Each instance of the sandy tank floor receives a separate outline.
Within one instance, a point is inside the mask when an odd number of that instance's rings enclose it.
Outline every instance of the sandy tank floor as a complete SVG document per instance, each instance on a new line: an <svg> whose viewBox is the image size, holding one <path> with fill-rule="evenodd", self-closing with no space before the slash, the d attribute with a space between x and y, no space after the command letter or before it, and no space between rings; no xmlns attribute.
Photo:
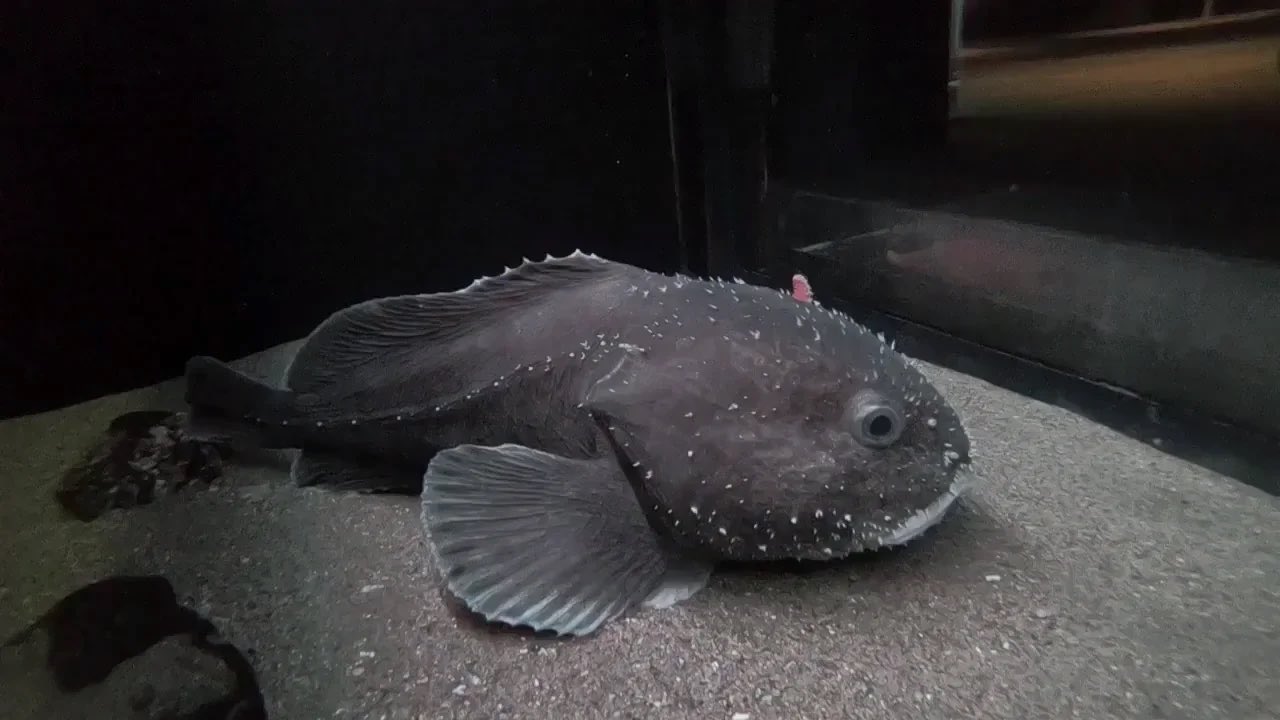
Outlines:
<svg viewBox="0 0 1280 720"><path fill-rule="evenodd" d="M67 518L52 495L61 476L122 412L182 406L180 383L173 382L0 424L0 540L0 638L16 633L66 593L109 574L164 574L185 603L215 622L223 637L251 655L271 718L764 718L1170 718L1280 718L1280 499L1168 456L1079 417L946 370L924 367L966 420L983 484L937 528L910 546L802 573L759 569L718 573L704 592L668 611L636 611L591 638L563 641L481 628L451 609L429 564L414 498L334 494L291 487L282 468L233 466L211 489L187 491L138 509L113 512L90 524ZM267 378L278 378L292 344L247 359L239 365ZM10 707L29 689L9 687Z"/></svg>

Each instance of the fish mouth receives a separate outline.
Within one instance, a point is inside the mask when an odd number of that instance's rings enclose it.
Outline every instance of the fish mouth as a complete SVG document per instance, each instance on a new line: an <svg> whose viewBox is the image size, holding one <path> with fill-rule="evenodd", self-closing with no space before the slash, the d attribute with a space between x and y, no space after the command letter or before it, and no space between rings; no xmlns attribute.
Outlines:
<svg viewBox="0 0 1280 720"><path fill-rule="evenodd" d="M977 484L977 478L967 463L957 466L957 471L948 490L924 508L907 517L897 528L881 539L881 546L885 547L902 545L916 538L941 521L953 504Z"/></svg>

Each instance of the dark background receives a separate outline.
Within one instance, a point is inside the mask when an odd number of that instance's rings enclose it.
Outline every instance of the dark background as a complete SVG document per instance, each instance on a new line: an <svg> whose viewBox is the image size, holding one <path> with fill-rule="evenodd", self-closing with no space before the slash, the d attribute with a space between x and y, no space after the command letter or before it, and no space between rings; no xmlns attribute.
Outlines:
<svg viewBox="0 0 1280 720"><path fill-rule="evenodd" d="M102 2L6 3L0 13L0 90L3 94L0 274L0 416L45 409L176 375L193 352L233 358L304 334L333 310L371 296L454 289L531 256L582 249L668 271L677 263L673 178L659 14L649 2L572 3Z"/></svg>
<svg viewBox="0 0 1280 720"><path fill-rule="evenodd" d="M1270 75L1234 116L1213 105L1215 87L1180 88L1204 112L1158 113L1074 125L991 102L948 122L949 0L810 0L769 5L758 0L632 0L608 3L523 2L185 2L7 2L0 11L0 417L46 409L176 376L192 353L234 358L303 335L333 310L376 295L452 290L530 257L584 250L658 270L728 271L764 269L770 211L760 203L766 187L807 187L866 196L980 194L995 185L1036 181L1094 189L1084 206L1094 209L1103 190L1138 200L1154 193L1162 243L1193 220L1211 227L1212 251L1274 255L1274 184L1249 180L1274 173ZM1064 31L1097 25L1108 3L968 0L965 40ZM965 57L962 99L1037 85L1056 72L1051 64L973 68ZM1196 15L1195 3L1125 0L1156 20ZM1218 12L1243 11L1246 0L1218 1ZM1112 104L1123 110L1136 104L1118 94ZM1123 80L1124 66L1099 65Z"/></svg>
<svg viewBox="0 0 1280 720"><path fill-rule="evenodd" d="M683 267L701 273L751 255L762 218L758 211L766 117L774 176L803 177L834 161L850 168L872 148L937 145L945 134L948 4L940 0L861 4L830 0L778 5L776 37L750 38L764 3L715 0L632 0L606 3L510 2L97 2L9 3L0 10L0 90L3 94L0 274L0 417L46 409L176 376L192 353L232 358L304 335L332 311L372 296L456 289L522 260L581 249L664 272ZM709 232L732 244L727 254L708 258Z"/></svg>

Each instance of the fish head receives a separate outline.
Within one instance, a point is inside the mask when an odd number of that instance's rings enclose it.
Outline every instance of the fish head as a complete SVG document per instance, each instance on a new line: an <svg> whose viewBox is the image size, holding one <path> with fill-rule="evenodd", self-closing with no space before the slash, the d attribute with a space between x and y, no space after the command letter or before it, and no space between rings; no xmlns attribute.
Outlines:
<svg viewBox="0 0 1280 720"><path fill-rule="evenodd" d="M634 474L652 518L677 539L733 559L824 558L906 542L934 524L969 484L970 443L958 414L916 366L876 336L836 311L798 303L784 295L788 302L751 317L768 321L711 337L689 336L685 345L659 357L638 358L603 385L593 406L604 414L615 445Z"/></svg>
<svg viewBox="0 0 1280 720"><path fill-rule="evenodd" d="M775 361L777 379L770 389L779 394L776 412L759 423L768 424L776 449L760 453L772 463L769 474L786 479L781 484L798 504L827 504L866 527L869 542L893 539L896 521L926 510L954 489L963 490L971 463L969 437L957 412L914 364L872 333L846 324L844 332L820 343L792 344L778 348L781 362Z"/></svg>

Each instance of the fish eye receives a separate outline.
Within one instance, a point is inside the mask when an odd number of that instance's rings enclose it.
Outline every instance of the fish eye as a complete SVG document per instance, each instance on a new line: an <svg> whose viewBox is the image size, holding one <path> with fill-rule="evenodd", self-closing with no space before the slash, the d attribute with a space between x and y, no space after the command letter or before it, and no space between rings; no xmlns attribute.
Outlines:
<svg viewBox="0 0 1280 720"><path fill-rule="evenodd" d="M858 442L865 446L875 448L884 448L894 443L901 435L905 421L899 411L881 394L872 390L863 390L856 395L852 406L853 412L853 432Z"/></svg>

